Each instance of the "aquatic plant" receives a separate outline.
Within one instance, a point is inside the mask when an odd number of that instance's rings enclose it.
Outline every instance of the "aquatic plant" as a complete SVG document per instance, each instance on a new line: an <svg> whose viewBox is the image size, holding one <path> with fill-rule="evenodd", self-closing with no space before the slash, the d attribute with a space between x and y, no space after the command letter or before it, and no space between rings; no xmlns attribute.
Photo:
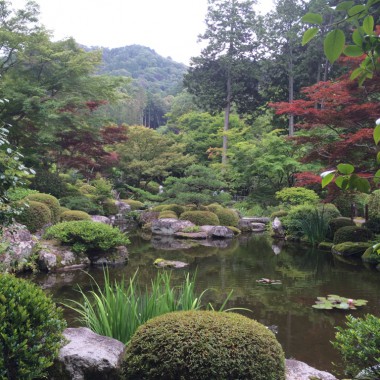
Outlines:
<svg viewBox="0 0 380 380"><path fill-rule="evenodd" d="M332 310L333 308L343 310L354 310L358 307L366 305L368 301L363 299L352 299L343 297L336 295L329 295L326 297L317 297L316 303L312 307L316 309Z"/></svg>

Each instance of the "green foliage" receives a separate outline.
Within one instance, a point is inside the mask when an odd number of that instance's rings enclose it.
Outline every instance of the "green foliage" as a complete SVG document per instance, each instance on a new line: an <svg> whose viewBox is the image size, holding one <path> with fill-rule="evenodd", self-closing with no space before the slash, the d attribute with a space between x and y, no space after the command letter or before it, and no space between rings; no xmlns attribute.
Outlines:
<svg viewBox="0 0 380 380"><path fill-rule="evenodd" d="M82 221L72 221L59 223L47 229L44 238L49 239L58 239L61 243L70 245L74 251L80 253L84 251L88 253L99 251L105 252L113 249L119 246L125 245L129 243L129 239L117 229L105 224L84 220Z"/></svg>
<svg viewBox="0 0 380 380"><path fill-rule="evenodd" d="M95 188L95 192L93 194L96 198L97 201L104 201L110 198L112 198L112 183L108 180L105 179L101 177L99 177L92 181L91 180L91 185Z"/></svg>
<svg viewBox="0 0 380 380"><path fill-rule="evenodd" d="M369 195L368 202L368 208L369 216L370 218L379 216L380 214L380 190L375 190Z"/></svg>
<svg viewBox="0 0 380 380"><path fill-rule="evenodd" d="M35 190L41 193L46 193L56 197L56 198L60 198L66 195L67 192L65 183L60 177L58 173L54 173L50 171L46 170L37 170L37 171L34 177L31 181L30 187Z"/></svg>
<svg viewBox="0 0 380 380"><path fill-rule="evenodd" d="M138 329L127 348L123 366L124 374L126 379L135 379L139 378L160 379L164 373L167 380L184 379L202 380L207 379L228 379L285 380L284 357L283 350L273 334L263 325L251 319L235 313L220 313L213 311L184 311L168 314L152 319Z"/></svg>
<svg viewBox="0 0 380 380"><path fill-rule="evenodd" d="M167 210L172 211L178 216L182 214L185 210L185 208L183 206L175 204L170 204L166 205L163 205L163 207L162 211Z"/></svg>
<svg viewBox="0 0 380 380"><path fill-rule="evenodd" d="M326 238L332 241L334 237L336 231L342 227L349 226L355 226L355 224L350 218L341 217L337 218L334 218L329 221L328 228L329 226Z"/></svg>
<svg viewBox="0 0 380 380"><path fill-rule="evenodd" d="M124 202L131 206L131 209L132 211L144 209L145 207L144 203L136 200L130 199L123 199L123 203Z"/></svg>
<svg viewBox="0 0 380 380"><path fill-rule="evenodd" d="M45 377L47 368L51 366L63 342L62 333L66 325L62 315L62 310L56 307L53 301L45 295L39 287L25 280L4 273L0 278L0 379L18 380L22 379L29 380Z"/></svg>
<svg viewBox="0 0 380 380"><path fill-rule="evenodd" d="M367 242L349 242L351 241L333 245L332 250L332 252L340 255L346 257L362 257L362 256L370 246L371 244Z"/></svg>
<svg viewBox="0 0 380 380"><path fill-rule="evenodd" d="M95 195L96 191L96 190L95 186L88 184L84 184L80 186L78 190L79 190L80 193L84 195L88 195L90 194Z"/></svg>
<svg viewBox="0 0 380 380"><path fill-rule="evenodd" d="M367 263L374 264L376 265L380 263L380 244L378 243L373 246L368 248L364 253L362 256L362 261Z"/></svg>
<svg viewBox="0 0 380 380"><path fill-rule="evenodd" d="M351 226L345 226L347 227L342 227L338 229L335 233L333 241L335 245L336 244L347 242L367 242L373 238L373 233L368 229L363 227Z"/></svg>
<svg viewBox="0 0 380 380"><path fill-rule="evenodd" d="M198 226L188 226L190 227L186 227L182 229L182 232L187 233L196 233L201 231L201 228Z"/></svg>
<svg viewBox="0 0 380 380"><path fill-rule="evenodd" d="M282 218L287 216L288 215L288 211L282 210L277 210L279 211L274 211L270 216L273 221L276 217L278 218Z"/></svg>
<svg viewBox="0 0 380 380"><path fill-rule="evenodd" d="M20 201L29 195L38 193L38 191L22 187L14 187L16 188L9 189L8 193L7 191L7 196L9 200L9 201L14 202Z"/></svg>
<svg viewBox="0 0 380 380"><path fill-rule="evenodd" d="M235 211L231 209L216 209L214 212L217 216L219 220L219 224L223 226L232 226L236 227L238 224L240 218L239 217L236 211Z"/></svg>
<svg viewBox="0 0 380 380"><path fill-rule="evenodd" d="M15 220L20 223L25 225L28 229L32 233L36 232L48 224L52 222L52 216L51 211L48 206L44 203L34 201L30 200L25 207L23 207L21 213L15 216Z"/></svg>
<svg viewBox="0 0 380 380"><path fill-rule="evenodd" d="M68 196L60 199L60 204L65 207L72 210L77 210L85 212L91 215L102 214L102 208L89 198L83 195L79 196Z"/></svg>
<svg viewBox="0 0 380 380"><path fill-rule="evenodd" d="M374 315L368 314L362 318L356 318L351 315L346 315L346 323L345 327L336 327L337 331L335 335L335 339L332 343L333 347L338 350L341 355L344 362L345 374L351 377L355 376L362 370L367 370L367 379L374 379L379 378L380 374L379 368L380 360L379 354L380 346L380 319Z"/></svg>
<svg viewBox="0 0 380 380"><path fill-rule="evenodd" d="M220 224L219 219L217 215L209 211L201 211L195 210L197 211L187 211L183 213L180 215L180 219L184 220L188 220L196 225L200 226L205 225L218 225Z"/></svg>
<svg viewBox="0 0 380 380"><path fill-rule="evenodd" d="M60 218L61 222L68 221L88 220L91 220L91 216L85 212L76 210L69 210L61 213Z"/></svg>
<svg viewBox="0 0 380 380"><path fill-rule="evenodd" d="M330 310L334 308L341 310L355 310L359 307L366 305L368 301L361 299L351 299L343 297L336 295L329 295L326 297L317 297L316 303L312 307L316 309L325 310Z"/></svg>
<svg viewBox="0 0 380 380"><path fill-rule="evenodd" d="M195 294L195 277L191 278L187 273L183 282L177 286L171 286L171 272L158 272L156 276L151 282L151 287L140 288L137 271L129 280L123 278L119 281L110 282L108 270L104 270L104 284L102 288L94 279L95 289L88 295L87 291L79 289L82 301L72 301L70 307L80 315L79 320L93 331L101 335L109 336L128 344L137 328L153 317L179 310L195 310L200 308L203 294Z"/></svg>
<svg viewBox="0 0 380 380"><path fill-rule="evenodd" d="M366 205L371 197L372 196L362 193L342 192L338 197L334 199L333 203L335 204L341 213L345 217L351 217L352 211L350 206L354 203L358 214L357 216L364 216L365 205Z"/></svg>
<svg viewBox="0 0 380 380"><path fill-rule="evenodd" d="M218 203L214 203L207 205L207 209L210 211L216 213L214 212L218 210L222 210L224 209L223 206L222 206Z"/></svg>
<svg viewBox="0 0 380 380"><path fill-rule="evenodd" d="M60 210L60 204L57 198L49 194L37 193L33 194L29 194L25 199L27 201L32 201L39 202L43 203L47 205L51 212L51 221L56 224L59 220Z"/></svg>
<svg viewBox="0 0 380 380"><path fill-rule="evenodd" d="M301 187L290 187L288 188L284 188L281 190L276 192L275 197L281 202L288 206L293 206L305 204L317 204L320 200L319 196L315 191L311 190Z"/></svg>
<svg viewBox="0 0 380 380"><path fill-rule="evenodd" d="M148 191L131 186L127 185L126 187L131 191L132 191L135 196L140 200L143 202L162 202L164 199L162 195L160 194L153 194Z"/></svg>
<svg viewBox="0 0 380 380"><path fill-rule="evenodd" d="M324 214L324 209L320 210L316 208L311 211L309 215L305 216L300 220L301 224L301 230L303 234L306 238L313 246L321 242L325 239L328 229L328 224L329 222L327 218Z"/></svg>
<svg viewBox="0 0 380 380"><path fill-rule="evenodd" d="M102 201L102 206L104 214L104 215L108 216L112 216L118 214L119 210L116 204L114 199L110 198L109 198Z"/></svg>
<svg viewBox="0 0 380 380"><path fill-rule="evenodd" d="M367 228L370 230L375 234L380 234L380 216L375 216L377 217L372 217L362 226Z"/></svg>
<svg viewBox="0 0 380 380"><path fill-rule="evenodd" d="M171 218L178 219L178 218L177 214L173 211L167 210L163 210L165 211L160 212L158 218L159 219Z"/></svg>

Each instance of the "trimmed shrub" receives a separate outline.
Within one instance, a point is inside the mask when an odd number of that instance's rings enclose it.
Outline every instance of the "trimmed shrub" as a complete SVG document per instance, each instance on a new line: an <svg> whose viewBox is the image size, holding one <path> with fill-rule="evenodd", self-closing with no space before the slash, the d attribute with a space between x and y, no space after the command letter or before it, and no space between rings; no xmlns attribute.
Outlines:
<svg viewBox="0 0 380 380"><path fill-rule="evenodd" d="M350 226L345 226L347 227L342 227L336 231L333 241L335 245L336 244L347 242L366 242L372 239L373 233L368 229L364 227Z"/></svg>
<svg viewBox="0 0 380 380"><path fill-rule="evenodd" d="M109 216L118 214L119 210L116 204L114 199L105 199L102 203L102 205L104 213L105 216Z"/></svg>
<svg viewBox="0 0 380 380"><path fill-rule="evenodd" d="M65 197L60 199L60 204L65 207L72 210L77 210L86 212L91 215L101 214L103 213L101 207L98 205L96 203L86 196L82 195L78 196L71 196Z"/></svg>
<svg viewBox="0 0 380 380"><path fill-rule="evenodd" d="M270 216L270 217L273 221L276 217L281 219L282 218L288 215L288 211L282 210L277 210L279 211L274 211Z"/></svg>
<svg viewBox="0 0 380 380"><path fill-rule="evenodd" d="M51 212L48 206L44 203L33 201L28 201L28 204L22 208L22 212L15 216L15 220L20 223L25 225L29 231L33 233L39 230L51 222L52 217Z"/></svg>
<svg viewBox="0 0 380 380"><path fill-rule="evenodd" d="M225 208L224 207L217 203L214 203L210 204L206 206L208 210L215 213L216 210L220 210Z"/></svg>
<svg viewBox="0 0 380 380"><path fill-rule="evenodd" d="M159 205L154 207L150 210L153 212L160 212L164 211L164 210L167 205Z"/></svg>
<svg viewBox="0 0 380 380"><path fill-rule="evenodd" d="M345 374L350 377L356 377L361 370L365 370L367 376L359 377L363 379L379 379L380 374L379 359L380 335L380 319L374 315L368 314L363 318L356 318L351 315L346 315L346 327L336 327L337 331L335 339L332 343L334 348L340 352L344 363Z"/></svg>
<svg viewBox="0 0 380 380"><path fill-rule="evenodd" d="M137 201L138 200L127 199L123 199L123 203L124 202L131 206L131 211L144 209L146 208L143 202Z"/></svg>
<svg viewBox="0 0 380 380"><path fill-rule="evenodd" d="M183 220L188 220L196 225L202 226L203 225L219 225L219 219L217 215L209 211L186 211L180 215L180 219Z"/></svg>
<svg viewBox="0 0 380 380"><path fill-rule="evenodd" d="M380 216L376 216L369 219L363 226L369 229L374 233L376 234L380 234Z"/></svg>
<svg viewBox="0 0 380 380"><path fill-rule="evenodd" d="M93 196L96 192L96 190L95 186L89 185L90 184L85 184L81 186L80 185L79 189L78 189L81 194L85 195L89 194L93 194Z"/></svg>
<svg viewBox="0 0 380 380"><path fill-rule="evenodd" d="M337 218L334 218L329 221L329 227L328 232L326 238L332 241L334 237L335 233L339 228L349 226L355 226L355 224L350 218L341 217Z"/></svg>
<svg viewBox="0 0 380 380"><path fill-rule="evenodd" d="M169 204L164 206L163 211L169 210L167 211L172 211L178 216L180 216L184 211L185 213L185 208L183 206L175 204Z"/></svg>
<svg viewBox="0 0 380 380"><path fill-rule="evenodd" d="M91 216L87 213L82 211L74 210L68 210L63 212L62 211L60 218L62 222L67 221L90 220L91 220Z"/></svg>
<svg viewBox="0 0 380 380"><path fill-rule="evenodd" d="M8 274L1 274L0 279L0 378L12 380L43 378L46 374L46 369L51 366L63 342L62 332L66 326L61 309L56 307L53 301L37 286L27 281Z"/></svg>
<svg viewBox="0 0 380 380"><path fill-rule="evenodd" d="M53 173L47 170L42 170L37 172L34 178L32 178L30 186L32 189L36 190L41 193L46 193L50 194L55 197L59 198L65 196L67 191L66 189L66 185L58 173Z"/></svg>
<svg viewBox="0 0 380 380"><path fill-rule="evenodd" d="M37 194L32 194L28 195L25 199L28 201L34 201L43 203L47 205L51 212L51 221L56 224L59 220L60 210L60 204L57 198L49 194L39 193L35 193Z"/></svg>
<svg viewBox="0 0 380 380"><path fill-rule="evenodd" d="M166 380L243 379L268 380L285 380L284 355L283 350L272 332L263 325L239 314L210 311L187 311L170 313L152 319L138 329L127 346L126 353L123 363L123 370L126 379L163 379L163 373Z"/></svg>
<svg viewBox="0 0 380 380"><path fill-rule="evenodd" d="M301 187L292 187L290 188L285 188L275 193L276 199L283 203L287 205L292 206L307 204L309 205L316 204L321 200L318 195L315 191Z"/></svg>
<svg viewBox="0 0 380 380"><path fill-rule="evenodd" d="M129 243L129 239L118 229L105 224L86 220L84 221L72 221L59 223L47 229L44 238L49 239L57 239L62 243L72 246L73 251L77 253L89 252L104 252Z"/></svg>
<svg viewBox="0 0 380 380"><path fill-rule="evenodd" d="M178 217L176 213L172 211L166 210L168 211L163 211L159 213L158 218L158 219L162 219L169 218L178 219Z"/></svg>
<svg viewBox="0 0 380 380"><path fill-rule="evenodd" d="M17 187L15 188L10 188L7 192L7 197L11 202L15 202L19 201L23 199L29 195L38 193L38 191L29 189L27 188Z"/></svg>
<svg viewBox="0 0 380 380"><path fill-rule="evenodd" d="M230 209L220 208L222 209L216 209L214 212L217 216L219 220L219 224L223 226L232 226L236 227L238 225L239 219L240 219L238 215L234 210Z"/></svg>
<svg viewBox="0 0 380 380"><path fill-rule="evenodd" d="M374 217L378 217L380 214L380 190L375 190L369 195L368 202L368 210L369 216L370 218Z"/></svg>

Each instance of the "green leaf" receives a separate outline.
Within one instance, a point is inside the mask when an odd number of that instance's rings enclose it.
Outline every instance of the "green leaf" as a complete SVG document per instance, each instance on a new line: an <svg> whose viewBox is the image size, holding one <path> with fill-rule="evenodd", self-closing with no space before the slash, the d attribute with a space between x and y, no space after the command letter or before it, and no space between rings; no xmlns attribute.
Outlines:
<svg viewBox="0 0 380 380"><path fill-rule="evenodd" d="M363 43L362 34L359 30L360 29L355 29L353 33L352 34L352 39L355 44L361 47Z"/></svg>
<svg viewBox="0 0 380 380"><path fill-rule="evenodd" d="M371 188L370 184L368 180L363 178L358 177L356 177L352 184L352 188L357 190L357 191L365 193L369 193L371 189Z"/></svg>
<svg viewBox="0 0 380 380"><path fill-rule="evenodd" d="M334 178L335 177L335 173L331 173L323 177L322 182L322 188L326 187Z"/></svg>
<svg viewBox="0 0 380 380"><path fill-rule="evenodd" d="M380 181L380 168L375 174L374 178L373 180L375 184L378 184ZM379 151L378 156L380 153Z"/></svg>
<svg viewBox="0 0 380 380"><path fill-rule="evenodd" d="M366 10L366 6L362 5L356 5L349 9L348 12L347 12L350 17L354 16L358 16L363 12Z"/></svg>
<svg viewBox="0 0 380 380"><path fill-rule="evenodd" d="M354 80L355 79L361 75L362 75L364 71L363 68L359 67L360 68L357 68L352 72L350 76L350 80Z"/></svg>
<svg viewBox="0 0 380 380"><path fill-rule="evenodd" d="M346 11L354 5L354 1L345 1L337 5L335 9L338 11Z"/></svg>
<svg viewBox="0 0 380 380"><path fill-rule="evenodd" d="M373 136L376 146L379 143L380 139L380 125L377 125L374 129Z"/></svg>
<svg viewBox="0 0 380 380"><path fill-rule="evenodd" d="M347 164L339 164L337 167L338 171L342 174L344 175L348 175L353 173L355 169L353 165Z"/></svg>
<svg viewBox="0 0 380 380"><path fill-rule="evenodd" d="M377 153L377 158L376 159L377 163L380 163L380 152Z"/></svg>
<svg viewBox="0 0 380 380"><path fill-rule="evenodd" d="M311 39L315 37L319 30L317 27L307 29L303 35L302 42L302 46L303 46L308 43Z"/></svg>
<svg viewBox="0 0 380 380"><path fill-rule="evenodd" d="M342 30L334 30L330 32L329 32L326 37L324 41L324 51L326 56L331 64L333 64L339 57L343 51L345 44L345 36Z"/></svg>
<svg viewBox="0 0 380 380"><path fill-rule="evenodd" d="M369 34L369 35L373 33L374 27L374 20L373 16L369 15L363 21L363 29L365 32L365 33Z"/></svg>
<svg viewBox="0 0 380 380"><path fill-rule="evenodd" d="M356 45L349 45L344 49L344 53L346 56L353 57L358 57L364 54L362 48Z"/></svg>
<svg viewBox="0 0 380 380"><path fill-rule="evenodd" d="M348 178L345 176L339 176L335 179L335 183L340 189L345 190L348 188Z"/></svg>
<svg viewBox="0 0 380 380"><path fill-rule="evenodd" d="M306 13L301 19L301 20L303 23L316 24L321 25L323 20L322 15L314 13Z"/></svg>

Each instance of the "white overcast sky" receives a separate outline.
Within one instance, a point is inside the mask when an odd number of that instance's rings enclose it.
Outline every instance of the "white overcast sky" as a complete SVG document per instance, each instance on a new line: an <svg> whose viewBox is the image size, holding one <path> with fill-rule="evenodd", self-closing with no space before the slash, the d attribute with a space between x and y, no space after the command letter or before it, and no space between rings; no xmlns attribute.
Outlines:
<svg viewBox="0 0 380 380"><path fill-rule="evenodd" d="M207 0L35 0L40 6L40 22L49 30L53 32L56 41L68 37L74 37L78 43L88 46L95 46L112 48L135 44L146 46L153 49L159 54L165 57L170 57L175 61L189 64L190 57L199 55L200 45L197 41L197 36L204 31L205 27L204 21L207 9ZM273 0L259 0L255 10L265 13L271 6ZM27 0L10 0L14 9L22 8Z"/></svg>

